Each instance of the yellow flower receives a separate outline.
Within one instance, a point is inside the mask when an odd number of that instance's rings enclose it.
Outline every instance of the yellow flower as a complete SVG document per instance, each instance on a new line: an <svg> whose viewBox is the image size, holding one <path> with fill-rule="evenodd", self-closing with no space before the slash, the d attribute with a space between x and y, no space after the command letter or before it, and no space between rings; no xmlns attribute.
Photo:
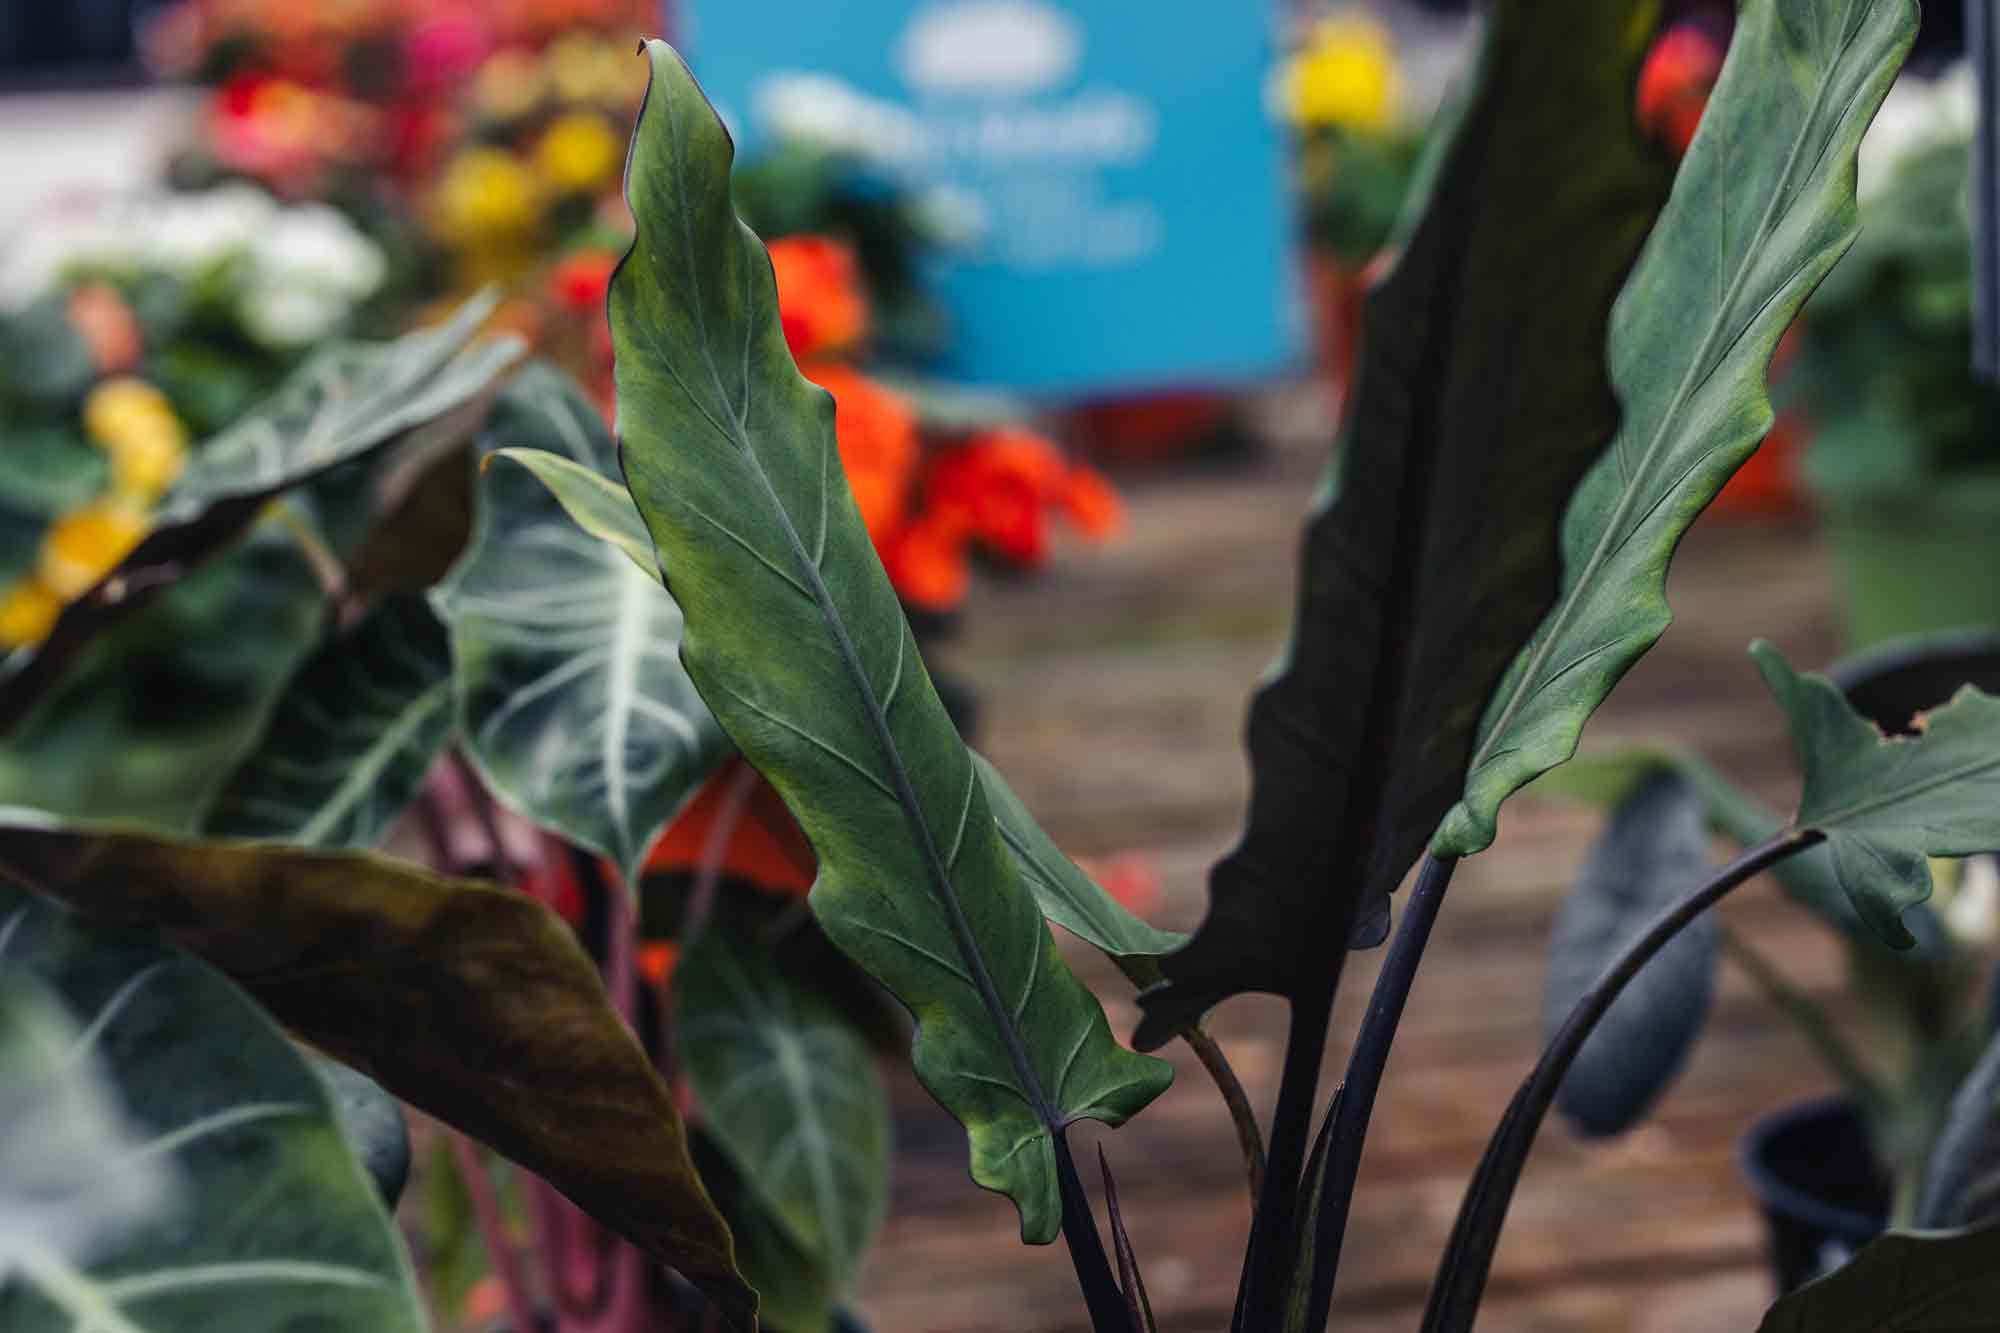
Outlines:
<svg viewBox="0 0 2000 1333"><path fill-rule="evenodd" d="M433 200L437 230L446 237L473 243L518 235L531 231L542 215L542 200L535 174L515 155L496 147L480 147L461 152L448 166Z"/></svg>
<svg viewBox="0 0 2000 1333"><path fill-rule="evenodd" d="M1398 114L1402 83L1389 33L1379 22L1362 14L1347 14L1319 20L1284 74L1285 103L1297 123L1309 128L1335 127L1374 132L1390 129Z"/></svg>
<svg viewBox="0 0 2000 1333"><path fill-rule="evenodd" d="M8 650L39 643L47 637L63 607L63 600L33 577L18 580L0 594L0 647Z"/></svg>
<svg viewBox="0 0 2000 1333"><path fill-rule="evenodd" d="M569 194L591 194L612 182L622 166L623 145L602 117L588 112L573 112L558 117L543 134L536 147L536 163L543 176L560 191Z"/></svg>
<svg viewBox="0 0 2000 1333"><path fill-rule="evenodd" d="M40 580L53 595L67 602L89 590L132 551L148 531L148 519L138 507L115 498L93 503L59 518L43 538L37 567Z"/></svg>
<svg viewBox="0 0 2000 1333"><path fill-rule="evenodd" d="M147 502L155 501L177 479L186 464L188 453L185 434L175 420L171 429L152 429L133 433L111 446L111 472L113 487L119 494Z"/></svg>
<svg viewBox="0 0 2000 1333"><path fill-rule="evenodd" d="M122 376L105 380L92 389L84 403L83 420L86 433L100 446L111 448L123 441L145 434L158 435L171 432L185 437L165 395L153 385L136 377Z"/></svg>

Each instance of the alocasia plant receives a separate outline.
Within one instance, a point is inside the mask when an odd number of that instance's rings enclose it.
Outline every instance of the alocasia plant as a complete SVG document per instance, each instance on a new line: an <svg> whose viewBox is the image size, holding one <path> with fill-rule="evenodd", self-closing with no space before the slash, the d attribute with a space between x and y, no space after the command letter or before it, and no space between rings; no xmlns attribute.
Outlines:
<svg viewBox="0 0 2000 1333"><path fill-rule="evenodd" d="M1184 1035L1220 1066L1200 1017L1234 993L1269 990L1291 1001L1294 1025L1233 1326L1241 1333L1325 1328L1363 1139L1403 1005L1455 863L1492 842L1500 803L1572 751L1584 719L1665 627L1664 574L1680 535L1768 427L1763 375L1779 332L1852 235L1854 150L1915 29L1911 0L1747 0L1708 114L1675 178L1631 122L1631 78L1661 15L1657 0L1497 0L1477 81L1442 138L1393 271L1369 302L1370 335L1340 453L1308 530L1294 648L1251 706L1254 793L1245 838L1216 871L1210 916L1189 942L1134 919L1061 852L951 725L845 481L828 396L799 375L786 345L768 256L731 207L731 141L675 51L656 42L626 178L637 234L608 295L617 376L617 449L576 392L537 367L508 387L480 439L476 518L466 553L429 602L346 588L343 628L301 669L208 817L206 842L12 812L0 826L0 871L16 888L205 960L290 1031L539 1175L640 1249L615 1250L605 1310L582 1310L558 1254L540 1286L561 1327L635 1329L686 1316L646 1284L646 1258L678 1268L733 1328L765 1316L780 1333L824 1333L881 1216L882 1102L861 1028L789 951L829 941L911 1011L915 1072L967 1131L973 1179L1015 1201L1026 1241L1067 1240L1096 1333L1151 1333L1155 1318L1107 1160L1107 1248L1066 1141L1078 1119L1122 1123L1165 1089L1169 1067L1124 1046L1058 948L1053 923L1105 952L1142 988L1141 1048ZM1971 691L1935 713L1921 737L1883 739L1829 685L1757 653L1792 723L1807 772L1796 815L1711 809L1725 786L1685 759L1645 789L1679 813L1606 854L1605 877L1647 870L1610 919L1576 926L1601 975L1558 988L1566 1015L1481 1161L1432 1291L1426 1333L1469 1330L1526 1151L1572 1064L1647 962L1735 886L1791 857L1794 891L1889 937L1928 888L1924 857L1999 847L2000 702ZM813 846L810 906L769 918L717 900L714 862L677 907L682 952L672 984L642 989L633 947L655 907L643 878L649 844L732 747L773 786ZM1822 1289L1781 1303L1767 1327L1821 1333L2000 1300L1994 1233L1891 1237ZM1424 860L1334 1105L1308 1152L1328 1016L1348 946L1383 934L1391 890ZM423 408L387 412L398 430L480 395L420 388L451 359L426 342L377 369ZM495 872L500 887L363 852L408 807L429 818L441 867ZM456 856L430 761L445 752L488 837L482 856ZM541 1316L493 1195L478 1190L516 1322ZM1706 880L1693 851L1708 820L1753 844ZM487 789L559 850L523 868ZM312 478L316 462L229 484L262 500ZM1644 975L1698 1014L1700 966ZM663 1033L670 1087L627 1023ZM587 897L575 930L547 905ZM145 577L171 582L177 562L147 560Z"/></svg>

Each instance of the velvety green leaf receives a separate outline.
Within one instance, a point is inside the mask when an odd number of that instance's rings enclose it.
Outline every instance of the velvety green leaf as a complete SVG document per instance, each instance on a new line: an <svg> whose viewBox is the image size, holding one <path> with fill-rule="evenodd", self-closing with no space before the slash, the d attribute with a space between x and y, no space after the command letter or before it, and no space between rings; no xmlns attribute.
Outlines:
<svg viewBox="0 0 2000 1333"><path fill-rule="evenodd" d="M692 1139L693 1156L703 1178L727 1220L735 1240L737 1264L758 1293L760 1327L768 1333L828 1333L833 1327L838 1285L825 1261L806 1251L772 1212L769 1205L740 1175L732 1159L704 1129L696 1129Z"/></svg>
<svg viewBox="0 0 2000 1333"><path fill-rule="evenodd" d="M707 1129L775 1220L832 1280L836 1293L849 1286L884 1214L890 1127L886 1102L868 1045L833 1002L796 976L781 937L757 929L754 917L719 901L711 918L685 949L675 973L679 1049L691 1085L704 1111Z"/></svg>
<svg viewBox="0 0 2000 1333"><path fill-rule="evenodd" d="M2000 849L2000 701L1967 685L1949 704L1929 714L1920 736L1889 739L1853 709L1837 687L1820 675L1797 676L1769 644L1760 642L1751 649L1761 673L1787 714L1806 776L1795 826L1824 834L1836 877L1861 919L1896 948L1916 943L1900 919L1902 910L1931 896L1928 856L1963 856Z"/></svg>
<svg viewBox="0 0 2000 1333"><path fill-rule="evenodd" d="M472 341L491 303L475 300L438 329L418 331L385 345L340 345L320 354L296 371L270 399L196 450L192 462L158 509L150 533L98 585L68 605L40 649L12 654L0 686L0 731L17 723L61 677L70 660L109 625L144 606L198 565L232 543L256 520L271 499L424 427L461 424L469 429L480 398L520 355L514 340Z"/></svg>
<svg viewBox="0 0 2000 1333"><path fill-rule="evenodd" d="M1253 790L1245 836L1212 875L1210 914L1188 947L1163 962L1170 983L1147 997L1139 1045L1160 1044L1225 996L1253 990L1322 1000L1338 982L1341 943L1384 934L1390 897L1455 799L1482 707L1551 602L1558 577L1557 521L1577 483L1618 425L1602 352L1614 298L1665 195L1670 167L1634 126L1630 89L1660 8L1654 0L1504 0L1495 6L1481 78L1448 145L1429 170L1428 197L1389 277L1368 296L1362 357L1342 442L1306 531L1291 649L1252 703L1248 731Z"/></svg>
<svg viewBox="0 0 2000 1333"><path fill-rule="evenodd" d="M201 825L210 836L279 841L317 847L369 847L377 844L418 793L451 731L451 657L444 631L421 598L399 597L383 602L354 627L316 652L287 686L260 741L226 783Z"/></svg>
<svg viewBox="0 0 2000 1333"><path fill-rule="evenodd" d="M1782 1298L1759 1325L1759 1333L1969 1333L1993 1327L1995 1309L2000 1309L2000 1225L1977 1231L1954 1233L1891 1233L1867 1245L1841 1269Z"/></svg>
<svg viewBox="0 0 2000 1333"><path fill-rule="evenodd" d="M400 1103L372 1080L348 1066L309 1051L307 1055L328 1086L343 1135L388 1207L394 1209L410 1176L412 1150L407 1121Z"/></svg>
<svg viewBox="0 0 2000 1333"><path fill-rule="evenodd" d="M969 1130L975 1179L1016 1199L1027 1239L1046 1243L1060 1229L1053 1135L1079 1117L1121 1122L1165 1088L1169 1067L1118 1047L1097 1002L1068 969L1002 842L969 752L950 724L847 487L835 441L832 398L798 375L783 338L769 258L730 207L731 142L676 53L657 41L648 46L653 80L633 143L626 186L638 233L613 282L610 301L625 474L687 622L681 658L724 729L784 798L819 854L812 904L829 937L898 995L919 1019L913 1064L924 1083Z"/></svg>
<svg viewBox="0 0 2000 1333"><path fill-rule="evenodd" d="M109 1135L102 1114L57 1122L50 1115L11 1114L0 1124L1 1198L30 1171L50 1216L68 1222L74 1205L93 1194L80 1154L158 1182L152 1207L117 1220L80 1253L48 1248L52 1232L0 1239L0 1325L14 1333L71 1333L80 1328L161 1333L284 1333L304 1327L416 1332L426 1325L407 1259L375 1188L344 1140L328 1088L305 1057L240 992L204 965L141 933L89 927L32 893L0 885L0 963L57 996L77 1021L66 1042L50 1047L51 1030L28 1023L13 991L0 1003L7 1099L20 1112L21 1101L57 1091L80 1055L108 1082L128 1131Z"/></svg>
<svg viewBox="0 0 2000 1333"><path fill-rule="evenodd" d="M633 885L649 848L727 752L727 741L679 661L684 619L672 596L617 551L578 532L547 489L519 466L486 467L473 545L434 601L451 626L459 723L467 752L499 799L527 817L615 860ZM502 396L479 443L483 455L503 446L538 445L599 480L616 473L616 447L592 404L556 371L535 365Z"/></svg>
<svg viewBox="0 0 2000 1333"><path fill-rule="evenodd" d="M533 899L486 884L448 879L372 853L187 841L19 822L0 827L0 874L110 923L147 925L224 972L297 1036L364 1072L402 1100L484 1141L547 1180L606 1225L701 1286L739 1329L749 1327L756 1303L733 1266L729 1235L689 1161L682 1122L648 1057L609 1004L595 967L563 921Z"/></svg>
<svg viewBox="0 0 2000 1333"><path fill-rule="evenodd" d="M1544 1031L1552 1039L1575 1007L1620 955L1660 916L1705 879L1709 868L1707 812L1700 794L1682 778L1667 772L1648 781L1620 805L1593 848L1577 882L1557 916L1544 990ZM1632 980L1580 1051L1560 1089L1556 1106L1579 1132L1591 1137L1621 1134L1639 1121L1680 1071L1712 1004L1720 945L1720 920L1708 913L1694 920Z"/></svg>
<svg viewBox="0 0 2000 1333"><path fill-rule="evenodd" d="M1915 1226L1928 1229L1962 1227L2000 1221L2000 1037L1995 1037L1954 1096L1944 1125L1928 1157L1923 1187L1914 1219Z"/></svg>
<svg viewBox="0 0 2000 1333"><path fill-rule="evenodd" d="M622 552L649 577L665 586L652 538L629 491L614 477L544 449L502 448L494 456L524 466L541 481L578 528Z"/></svg>
<svg viewBox="0 0 2000 1333"><path fill-rule="evenodd" d="M1611 375L1624 413L1616 437L1578 489L1563 518L1561 593L1487 705L1460 801L1437 833L1435 851L1466 856L1491 844L1501 804L1521 786L1572 756L1585 722L1625 671L1657 641L1672 619L1664 593L1668 564L1681 536L1767 433L1773 418L1765 378L1775 345L1808 295L1850 245L1856 230L1854 153L1917 31L1915 0L1748 0L1740 6L1725 64L1664 211L1614 311L1610 341Z"/></svg>

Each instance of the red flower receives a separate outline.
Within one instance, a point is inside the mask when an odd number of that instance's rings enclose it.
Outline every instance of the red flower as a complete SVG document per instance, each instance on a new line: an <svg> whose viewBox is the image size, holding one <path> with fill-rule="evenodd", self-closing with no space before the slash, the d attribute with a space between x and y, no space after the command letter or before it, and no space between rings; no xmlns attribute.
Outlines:
<svg viewBox="0 0 2000 1333"><path fill-rule="evenodd" d="M1696 23L1681 23L1670 28L1648 53L1639 78L1636 99L1637 117L1642 128L1665 145L1677 159L1687 152L1723 63L1724 45L1707 27Z"/></svg>
<svg viewBox="0 0 2000 1333"><path fill-rule="evenodd" d="M573 253L557 264L550 276L551 295L557 306L581 314L599 313L604 310L608 286L617 262L616 256L601 250L586 250Z"/></svg>
<svg viewBox="0 0 2000 1333"><path fill-rule="evenodd" d="M788 345L800 363L854 347L868 332L870 316L853 250L841 242L818 236L799 236L776 240L768 246L776 280L781 319Z"/></svg>

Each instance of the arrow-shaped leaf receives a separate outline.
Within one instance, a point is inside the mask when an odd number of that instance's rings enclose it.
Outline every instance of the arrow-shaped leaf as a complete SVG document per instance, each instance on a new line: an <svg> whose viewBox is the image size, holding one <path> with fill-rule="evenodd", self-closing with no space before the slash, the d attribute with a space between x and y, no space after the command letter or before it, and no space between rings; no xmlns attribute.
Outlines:
<svg viewBox="0 0 2000 1333"><path fill-rule="evenodd" d="M407 1258L379 1196L342 1134L329 1089L305 1057L242 993L204 965L142 933L92 927L30 892L0 884L0 1066L6 1073L0 1120L0 1325L13 1333L70 1333L85 1328L150 1333L280 1333L305 1327L417 1333L427 1326ZM24 1004L24 980L74 1017L66 1033L51 1027L39 1006ZM115 1104L96 1110L74 1100L78 1075L94 1075Z"/></svg>
<svg viewBox="0 0 2000 1333"><path fill-rule="evenodd" d="M1836 879L1863 921L1897 948L1916 943L1900 919L1904 909L1928 899L1932 890L1928 856L1959 857L2000 849L2000 700L1967 685L1945 706L1927 715L1920 735L1889 738L1855 711L1838 688L1823 676L1795 674L1770 644L1760 642L1751 649L1760 671L1789 718L1806 777L1794 826L1824 834Z"/></svg>
<svg viewBox="0 0 2000 1333"><path fill-rule="evenodd" d="M1097 1001L1070 972L1003 845L973 759L949 722L848 490L835 442L832 399L798 375L783 338L769 258L730 206L731 144L716 115L671 47L648 44L653 77L629 158L627 191L638 233L613 282L610 300L625 475L687 621L682 660L724 729L785 798L820 858L812 904L829 937L896 993L919 1019L913 1062L924 1083L969 1131L975 1180L1015 1198L1027 1240L1048 1242L1060 1229L1055 1136L1079 1117L1120 1123L1165 1088L1168 1068L1117 1046Z"/></svg>
<svg viewBox="0 0 2000 1333"><path fill-rule="evenodd" d="M227 782L201 825L210 836L272 840L319 847L374 847L416 796L451 731L451 656L443 629L421 597L397 597L384 602L346 633L322 647L289 682L260 741Z"/></svg>
<svg viewBox="0 0 2000 1333"><path fill-rule="evenodd" d="M549 490L517 466L485 468L472 547L433 599L449 623L457 670L457 710L467 752L497 796L527 817L613 859L632 885L653 842L723 757L728 743L681 665L682 611L664 588L618 551L578 532ZM552 368L532 366L502 395L479 442L482 454L509 447L556 459L618 493L616 446L585 396ZM647 564L655 563L643 529Z"/></svg>
<svg viewBox="0 0 2000 1333"><path fill-rule="evenodd" d="M2000 1225L1977 1231L1954 1233L1891 1233L1870 1243L1842 1268L1782 1298L1759 1324L1759 1333L1965 1333L1993 1327L1995 1311L2000 1309Z"/></svg>
<svg viewBox="0 0 2000 1333"><path fill-rule="evenodd" d="M1486 707L1460 800L1432 843L1440 854L1470 855L1491 845L1501 804L1520 787L1571 756L1589 714L1668 627L1665 575L1679 538L1766 434L1773 417L1764 379L1776 343L1806 298L1851 243L1856 230L1855 152L1917 29L1915 0L1753 0L1741 5L1725 65L1659 222L1613 312L1610 373L1624 411L1617 437L1577 490L1562 522L1562 592Z"/></svg>
<svg viewBox="0 0 2000 1333"><path fill-rule="evenodd" d="M1567 498L1618 424L1601 354L1613 300L1665 193L1668 165L1643 143L1630 113L1631 85L1659 8L1654 0L1507 0L1496 7L1481 79L1436 170L1428 201L1389 278L1369 296L1363 358L1341 448L1306 532L1293 641L1281 668L1256 694L1249 716L1252 799L1243 840L1212 873L1210 913L1189 946L1163 962L1169 984L1148 995L1138 1044L1156 1046L1228 995L1259 990L1320 1004L1336 986L1345 940L1382 932L1391 895L1453 802L1482 706L1550 603L1558 576L1557 524Z"/></svg>
<svg viewBox="0 0 2000 1333"><path fill-rule="evenodd" d="M729 1235L689 1160L682 1120L644 1051L612 1008L591 960L559 917L527 896L475 882L446 879L373 853L185 841L124 832L76 831L45 823L0 825L0 875L110 923L150 927L232 978L283 1025L316 1047L365 1072L396 1096L484 1141L549 1181L591 1214L703 1288L738 1328L749 1328L756 1301L734 1268Z"/></svg>
<svg viewBox="0 0 2000 1333"><path fill-rule="evenodd" d="M718 902L715 912L688 946L675 973L680 1051L710 1134L791 1238L832 1281L836 1296L849 1287L884 1213L890 1127L886 1103L867 1043L833 1001L804 982L786 962L783 938L761 931L751 915Z"/></svg>

